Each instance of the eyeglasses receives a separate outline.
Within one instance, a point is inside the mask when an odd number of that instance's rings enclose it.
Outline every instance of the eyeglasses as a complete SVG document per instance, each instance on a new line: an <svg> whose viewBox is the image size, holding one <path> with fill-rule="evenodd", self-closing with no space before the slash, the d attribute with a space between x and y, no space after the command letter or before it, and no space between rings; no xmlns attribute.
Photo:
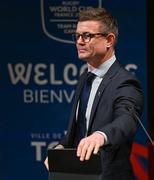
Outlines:
<svg viewBox="0 0 154 180"><path fill-rule="evenodd" d="M96 37L99 36L106 36L109 34L105 33L93 33L85 32L81 34L79 33L72 34L73 41L76 43L79 39L81 37L83 42L86 43L88 43L91 39Z"/></svg>

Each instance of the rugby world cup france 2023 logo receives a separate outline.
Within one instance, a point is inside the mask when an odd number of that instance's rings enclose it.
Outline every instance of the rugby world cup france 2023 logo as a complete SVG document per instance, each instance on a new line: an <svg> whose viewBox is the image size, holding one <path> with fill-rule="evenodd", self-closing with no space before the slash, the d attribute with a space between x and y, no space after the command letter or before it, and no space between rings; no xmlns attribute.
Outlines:
<svg viewBox="0 0 154 180"><path fill-rule="evenodd" d="M72 34L75 32L79 11L87 8L94 7L102 7L102 0L40 0L41 8L41 20L43 32L50 38L56 41L67 43L71 44L75 42L72 41Z"/></svg>

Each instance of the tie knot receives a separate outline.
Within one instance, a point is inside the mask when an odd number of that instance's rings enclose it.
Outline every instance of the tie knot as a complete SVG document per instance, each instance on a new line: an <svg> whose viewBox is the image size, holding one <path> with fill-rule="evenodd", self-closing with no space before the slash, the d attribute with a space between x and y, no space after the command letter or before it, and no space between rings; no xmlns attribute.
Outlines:
<svg viewBox="0 0 154 180"><path fill-rule="evenodd" d="M90 85L91 85L93 81L96 76L94 73L89 72L88 71L86 80L89 86Z"/></svg>

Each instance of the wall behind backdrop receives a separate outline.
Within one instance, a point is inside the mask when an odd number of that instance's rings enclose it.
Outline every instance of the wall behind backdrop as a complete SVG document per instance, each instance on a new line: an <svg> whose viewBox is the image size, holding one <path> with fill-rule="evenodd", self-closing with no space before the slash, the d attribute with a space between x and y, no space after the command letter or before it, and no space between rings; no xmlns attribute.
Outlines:
<svg viewBox="0 0 154 180"><path fill-rule="evenodd" d="M76 50L71 38L71 34L75 31L77 17L79 10L89 7L104 7L118 18L120 35L116 50L117 59L130 71L136 74L142 84L145 96L145 108L142 118L142 122L147 126L147 52L147 42L146 0L127 1L115 0L117 1L99 0L66 0L36 0L30 1L6 0L0 2L0 13L1 23L0 34L1 38L0 69L0 107L1 111L0 126L0 180L30 180L35 178L38 180L47 179L48 174L43 163L46 156L46 151L49 144L54 145L64 134L67 128L69 114L70 112L75 89L80 73L84 70L85 66L82 61L78 60ZM148 179L147 170L147 137L140 126L136 135L131 158L137 179Z"/></svg>

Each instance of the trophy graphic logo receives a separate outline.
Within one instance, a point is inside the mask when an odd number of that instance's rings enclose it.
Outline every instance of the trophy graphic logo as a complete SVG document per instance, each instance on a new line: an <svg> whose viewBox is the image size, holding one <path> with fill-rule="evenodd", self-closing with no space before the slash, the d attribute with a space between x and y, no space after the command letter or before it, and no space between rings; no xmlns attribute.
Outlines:
<svg viewBox="0 0 154 180"><path fill-rule="evenodd" d="M94 7L102 7L102 0L54 0L40 0L41 4L41 22L43 31L46 35L47 36L52 39L59 42L72 44L74 43L72 40L72 33L74 33L76 29L76 25L78 17L79 11L87 8Z"/></svg>

